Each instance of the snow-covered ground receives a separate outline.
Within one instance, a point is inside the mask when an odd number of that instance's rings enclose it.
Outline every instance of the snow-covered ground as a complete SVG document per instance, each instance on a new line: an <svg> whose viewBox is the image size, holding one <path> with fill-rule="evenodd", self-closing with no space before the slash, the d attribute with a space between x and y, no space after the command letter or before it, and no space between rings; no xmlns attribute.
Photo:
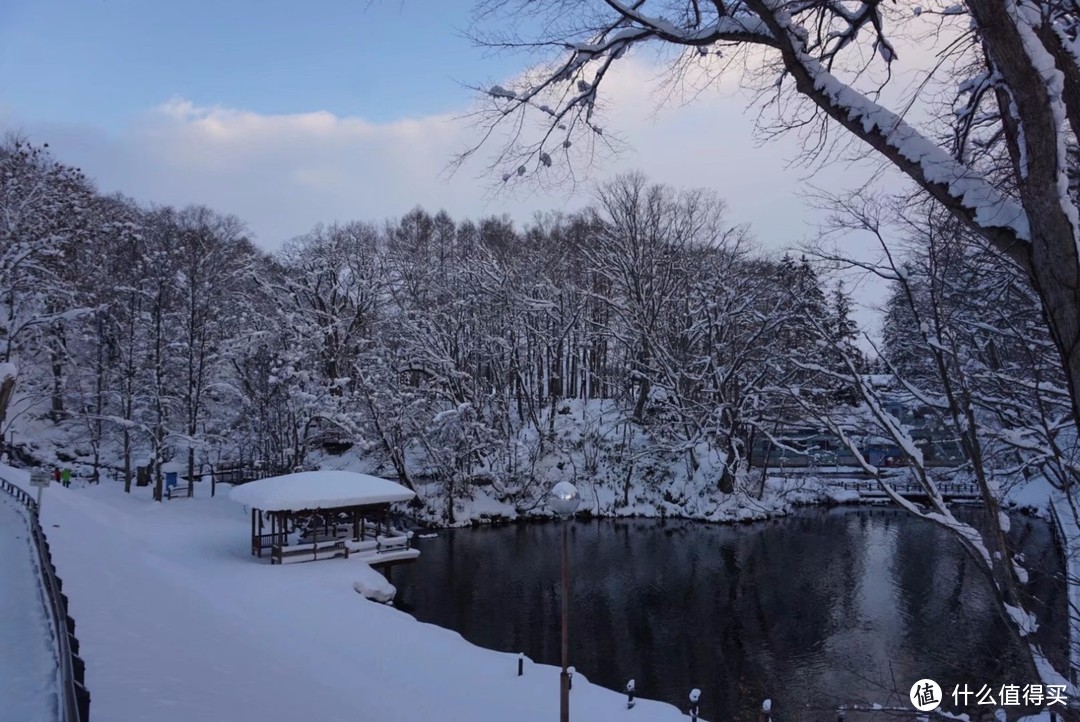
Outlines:
<svg viewBox="0 0 1080 722"><path fill-rule="evenodd" d="M1060 540L1063 546L1068 584L1069 642L1069 660L1073 684L1078 682L1077 676L1080 671L1080 524L1077 519L1075 510L1064 493L1055 490L1051 496L1051 508Z"/></svg>
<svg viewBox="0 0 1080 722"><path fill-rule="evenodd" d="M42 518L77 626L92 701L92 718L114 722L234 722L241 719L289 722L306 718L327 722L444 720L448 721L547 722L558 715L558 669L528 662L523 677L517 677L517 655L493 652L469 644L456 633L419 622L392 607L368 601L353 588L364 572L351 559L273 566L250 557L250 521L245 509L222 494L211 500L200 485L201 497L154 504L147 488L127 497L118 483L45 490ZM626 722L628 718L676 722L686 718L672 706L642 699L628 714L624 695L588 684L579 672L575 677L571 703L575 718L599 722ZM28 472L0 467L0 476L26 487Z"/></svg>
<svg viewBox="0 0 1080 722"><path fill-rule="evenodd" d="M1038 477L1022 485L1017 485L1007 490L1004 501L1007 505L1032 510L1037 514L1046 518L1053 524L1059 542L1062 546L1066 567L1064 571L1068 587L1069 670L1063 670L1076 690L1077 680L1076 676L1080 667L1080 525L1075 507L1071 505L1065 493L1056 489L1044 478Z"/></svg>
<svg viewBox="0 0 1080 722"><path fill-rule="evenodd" d="M0 492L0 625L0 722L55 722L58 718L60 685L58 667L50 619L47 614L45 597L39 581L36 552L30 538L30 528L24 511L8 494Z"/></svg>

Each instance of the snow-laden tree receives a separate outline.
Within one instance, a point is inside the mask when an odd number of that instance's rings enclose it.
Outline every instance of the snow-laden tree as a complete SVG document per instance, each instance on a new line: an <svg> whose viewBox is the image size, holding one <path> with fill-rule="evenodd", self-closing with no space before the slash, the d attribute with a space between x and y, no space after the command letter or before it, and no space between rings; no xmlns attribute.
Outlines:
<svg viewBox="0 0 1080 722"><path fill-rule="evenodd" d="M225 406L212 407L212 402L224 400L224 373L232 356L241 314L245 307L244 299L251 297L254 249L246 237L242 223L235 216L223 216L203 206L191 206L181 210L176 218L176 273L173 279L177 300L177 336L171 348L182 364L177 393L182 421L178 426L178 438L186 448L186 462L189 478L194 478L197 450L205 452L214 438L224 430L212 417L222 415ZM190 495L194 486L188 485Z"/></svg>
<svg viewBox="0 0 1080 722"><path fill-rule="evenodd" d="M147 359L151 317L147 310L153 297L148 256L146 252L146 229L149 219L144 211L131 202L118 201L114 226L102 247L103 259L96 269L104 307L100 312L97 346L93 352L96 364L98 357L103 357L104 367L113 373L104 378L105 415L112 429L119 432L121 462L126 492L130 490L134 467L141 460L136 457L137 446L141 440L140 427L148 398L143 381L144 364Z"/></svg>
<svg viewBox="0 0 1080 722"><path fill-rule="evenodd" d="M1080 127L1080 57L1075 48L1080 9L1060 0L973 0L892 5L874 0L782 2L775 0L698 1L668 0L566 2L562 0L485 0L476 36L489 46L551 52L549 57L508 83L485 90L492 125L513 124L510 144L497 155L505 179L569 170L564 158L574 149L606 140L599 113L608 79L618 72L620 61L651 48L670 61L671 74L687 73L706 87L724 73L738 73L777 107L779 127L803 129L819 153L840 128L873 149L954 217L1024 271L1038 292L1070 391L1073 421L1080 418L1080 212L1069 184L1076 165L1071 150ZM926 71L913 96L881 89L905 68ZM908 62L896 52L900 36L910 43L911 57L939 57L928 69L924 61ZM908 117L945 118L919 127ZM525 112L537 120L538 128L519 125Z"/></svg>
<svg viewBox="0 0 1080 722"><path fill-rule="evenodd" d="M23 379L33 379L37 393L45 392L46 377L41 371L47 365L53 373L52 400L57 414L63 410L61 399L64 333L67 323L82 312L74 301L75 291L66 261L79 250L76 241L86 230L89 207L94 196L93 189L80 170L55 161L45 146L35 146L23 138L9 135L0 144L0 362L17 365L26 361L34 362L38 372L20 374ZM7 407L6 403L0 410L0 430L4 430ZM27 389L28 396L35 396L35 389ZM16 378L14 373L5 375L6 380ZM13 393L10 389L4 398L11 399Z"/></svg>
<svg viewBox="0 0 1080 722"><path fill-rule="evenodd" d="M642 174L630 174L603 185L598 192L600 222L596 225L598 232L580 252L590 261L591 269L605 281L611 295L607 300L626 335L622 341L629 349L633 387L637 388L632 417L641 423L650 396L651 378L649 371L656 353L655 344L665 320L665 311L671 307L691 279L690 250L694 245L707 246L722 241L726 230L722 224L723 204L697 191L678 195L661 185L650 185Z"/></svg>
<svg viewBox="0 0 1080 722"><path fill-rule="evenodd" d="M161 463L169 461L175 452L172 443L182 424L183 414L181 398L183 387L182 359L173 353L174 345L182 339L181 317L182 299L175 282L180 271L182 249L176 210L170 207L160 207L148 212L141 247L143 258L142 268L147 282L145 305L142 312L147 325L139 382L141 407L135 411L150 447L149 462L153 467L155 478L155 499L161 501L162 483Z"/></svg>
<svg viewBox="0 0 1080 722"><path fill-rule="evenodd" d="M824 409L800 393L791 394L804 411L841 438L862 466L900 507L950 530L987 577L1016 647L1024 652L1030 673L1054 685L1065 681L1043 653L1036 632L1041 614L1053 613L1027 585L1028 572L1009 535L1010 519L1004 511L1009 491L1038 476L1066 495L1075 486L1077 437L1064 376L1037 297L1019 268L1001 259L998 251L929 202L898 216L903 241L889 241L894 250L879 264L861 262L862 267L892 284L880 368L892 377L891 389L883 390L858 367L857 357L840 345L835 348L847 365L846 374L824 369L825 373L850 384L862 403L855 410ZM943 490L945 483L961 480L975 485L985 514L977 526L958 517ZM868 434L897 446L906 470L899 475L887 475L858 452ZM884 247L887 230L874 204L865 203L846 214L853 226L875 234ZM897 492L896 482L915 482L928 502L917 506ZM810 318L809 328L831 344L824 329ZM1072 635L1080 618L1075 610L1070 610ZM800 358L792 363L823 372ZM901 254L894 251L901 242L908 249Z"/></svg>
<svg viewBox="0 0 1080 722"><path fill-rule="evenodd" d="M1016 267L1002 263L997 252L972 238L971 234L931 209L915 220L909 232L912 249L905 255L901 273L893 272L892 291L887 308L889 318L907 319L888 331L881 348L884 359L902 378L939 398L958 393L971 408L983 438L979 454L1005 478L1004 488L1023 483L1032 476L1041 476L1063 492L1073 487L1077 466L1078 442L1063 371L1056 361L1054 349L1037 296Z"/></svg>
<svg viewBox="0 0 1080 722"><path fill-rule="evenodd" d="M294 323L303 325L308 339L314 343L315 360L332 393L343 395L352 385L350 374L355 358L370 337L381 304L385 302L386 283L381 266L379 247L383 240L379 232L372 224L352 223L343 226L318 227L310 233L287 244L280 257L284 269L277 292L282 296L283 312L291 317Z"/></svg>
<svg viewBox="0 0 1080 722"><path fill-rule="evenodd" d="M52 409L70 408L70 414L80 419L85 427L85 439L92 451L91 479L98 482L104 462L103 443L119 429L124 439L123 448L125 479L130 483L132 404L136 374L132 344L138 322L132 311L134 284L140 284L137 246L141 237L142 211L130 200L115 196L97 196L90 206L86 232L77 252L66 254L64 274L72 285L74 303L90 311L70 323L61 366L53 365L54 393L63 395L53 400ZM60 385L61 372L66 375L67 383Z"/></svg>

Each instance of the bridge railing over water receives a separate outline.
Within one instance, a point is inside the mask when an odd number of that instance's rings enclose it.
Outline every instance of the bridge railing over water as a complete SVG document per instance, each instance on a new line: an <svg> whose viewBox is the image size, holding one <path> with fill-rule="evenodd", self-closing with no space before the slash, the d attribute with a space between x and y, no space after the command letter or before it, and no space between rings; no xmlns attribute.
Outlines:
<svg viewBox="0 0 1080 722"><path fill-rule="evenodd" d="M977 497L981 494L978 484L973 482L940 481L935 484L939 492L945 497ZM863 493L885 493L876 480L847 480L830 482L830 486ZM903 480L887 479L886 483L900 495L911 494L922 495L926 492L920 484L912 480Z"/></svg>
<svg viewBox="0 0 1080 722"><path fill-rule="evenodd" d="M68 601L54 567L47 539L40 526L38 515L38 506L34 499L22 489L4 479L0 479L0 488L28 510L33 543L38 557L38 567L49 604L48 610L54 629L63 688L61 692L61 722L89 722L90 695L85 685L85 664L78 654L79 646L75 633L75 623L67 611Z"/></svg>

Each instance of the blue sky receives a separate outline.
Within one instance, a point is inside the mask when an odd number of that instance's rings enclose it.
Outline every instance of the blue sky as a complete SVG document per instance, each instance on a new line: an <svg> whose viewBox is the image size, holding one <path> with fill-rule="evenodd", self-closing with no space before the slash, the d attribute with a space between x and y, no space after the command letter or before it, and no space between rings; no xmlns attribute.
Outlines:
<svg viewBox="0 0 1080 722"><path fill-rule="evenodd" d="M165 1L127 0L5 0L0 5L0 72L4 78L3 100L29 121L85 121L118 131L137 114L170 98L182 97L200 106L225 105L273 115L319 110L381 122L404 116L430 114L465 102L469 95L459 81L479 82L508 64L506 59L487 58L461 35L468 26L472 4L466 0L419 2L324 0L307 4L293 0Z"/></svg>

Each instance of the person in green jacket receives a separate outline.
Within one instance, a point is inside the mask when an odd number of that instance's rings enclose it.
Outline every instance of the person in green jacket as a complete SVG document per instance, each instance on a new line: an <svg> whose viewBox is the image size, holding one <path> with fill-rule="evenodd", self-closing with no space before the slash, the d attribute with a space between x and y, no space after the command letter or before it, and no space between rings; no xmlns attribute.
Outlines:
<svg viewBox="0 0 1080 722"><path fill-rule="evenodd" d="M65 488L69 488L71 479L71 470L65 467L61 473L61 482Z"/></svg>

